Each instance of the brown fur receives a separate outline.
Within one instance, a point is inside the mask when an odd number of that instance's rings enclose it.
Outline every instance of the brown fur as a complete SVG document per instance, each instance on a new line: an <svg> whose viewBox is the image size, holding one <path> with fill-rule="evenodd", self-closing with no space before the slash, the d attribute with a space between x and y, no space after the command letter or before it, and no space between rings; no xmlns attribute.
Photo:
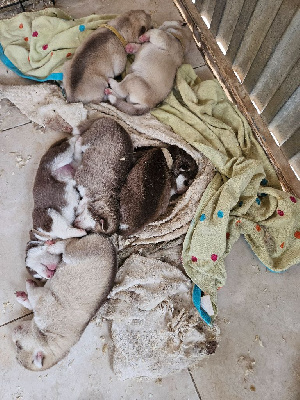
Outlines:
<svg viewBox="0 0 300 400"><path fill-rule="evenodd" d="M166 211L169 201L171 189L171 175L164 155L161 149L151 149L143 155L129 173L126 182L121 190L120 201L121 223L121 232L126 235L130 235L139 230L148 223L154 220Z"/></svg>
<svg viewBox="0 0 300 400"><path fill-rule="evenodd" d="M121 188L131 167L133 150L132 143L129 135L124 128L111 118L105 117L92 121L91 125L87 122L83 124L83 129L88 129L82 135L82 146L89 146L84 152L82 158L82 163L77 170L75 175L75 179L82 195L86 197L88 210L97 224L91 230L111 234L117 231L119 224L119 197ZM83 227L79 216L76 221L76 226ZM81 126L78 130L82 131Z"/></svg>
<svg viewBox="0 0 300 400"><path fill-rule="evenodd" d="M66 206L66 200L64 196L64 191L66 186L65 182L58 181L51 173L51 163L58 153L63 153L69 146L67 139L62 139L51 146L41 159L36 175L33 189L34 207L32 215L34 229L42 228L44 230L48 232L51 230L52 224L52 218L47 214L46 209L51 208L59 212L62 208Z"/></svg>
<svg viewBox="0 0 300 400"><path fill-rule="evenodd" d="M116 35L106 28L102 27L93 32L77 49L72 59L65 66L63 83L67 96L69 102L81 102L85 103L92 102L101 102L104 98L104 89L108 87L108 78L112 78L121 74L125 68L127 57L124 47ZM127 42L137 42L140 35L150 28L151 20L150 16L141 10L132 10L110 21L109 25L114 27L123 36Z"/></svg>
<svg viewBox="0 0 300 400"><path fill-rule="evenodd" d="M135 156L137 161L127 177L127 179L121 191L120 200L120 210L121 216L120 233L126 236L133 234L141 229L147 224L154 221L161 215L165 213L169 204L171 196L181 194L186 191L188 187L197 174L198 168L194 159L183 150L176 146L170 146L166 149L169 154L169 163L173 164L168 166L166 156L162 149L158 148L138 152ZM178 176L181 176L181 183L179 188L177 180Z"/></svg>

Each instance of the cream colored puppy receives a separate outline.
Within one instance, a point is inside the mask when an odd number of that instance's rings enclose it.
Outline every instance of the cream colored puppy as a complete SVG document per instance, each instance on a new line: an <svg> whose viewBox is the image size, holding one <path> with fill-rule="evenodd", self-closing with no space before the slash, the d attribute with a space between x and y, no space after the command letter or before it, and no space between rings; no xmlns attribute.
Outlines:
<svg viewBox="0 0 300 400"><path fill-rule="evenodd" d="M77 49L72 59L65 66L63 83L66 93L68 102L100 102L105 98L104 89L108 87L108 79L120 75L125 68L127 56L124 46L130 42L138 42L138 37L147 31L151 25L151 17L145 12L141 10L131 10L108 22L110 28L104 27L100 27L85 40Z"/></svg>
<svg viewBox="0 0 300 400"><path fill-rule="evenodd" d="M78 340L92 317L106 298L112 288L116 272L116 251L109 238L102 235L92 234L79 239L70 239L58 242L50 247L49 251L56 253L63 253L62 260L53 278L47 281L44 287L37 286L33 280L27 280L26 285L28 295L24 292L16 292L17 297L23 297L23 305L35 312L32 321L24 321L14 330L13 337L17 350L17 360L26 368L32 370L44 370L49 368L66 356L71 348Z"/></svg>
<svg viewBox="0 0 300 400"><path fill-rule="evenodd" d="M190 44L192 35L189 29L184 22L176 21L167 21L158 29L151 29L138 39L145 44L130 44L125 47L128 53L136 53L135 60L132 65L129 73L120 84L113 79L109 79L109 84L111 89L106 89L105 92L108 96L110 103L115 105L118 109L131 115L139 115L148 111L166 98L172 88L177 69L183 62L185 52Z"/></svg>

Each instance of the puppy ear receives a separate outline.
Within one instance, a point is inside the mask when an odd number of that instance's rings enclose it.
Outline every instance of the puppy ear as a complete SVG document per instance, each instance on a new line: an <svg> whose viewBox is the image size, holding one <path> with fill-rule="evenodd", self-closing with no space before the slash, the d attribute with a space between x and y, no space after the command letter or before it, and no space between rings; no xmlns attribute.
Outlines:
<svg viewBox="0 0 300 400"><path fill-rule="evenodd" d="M35 353L33 363L34 361L34 365L38 368L41 369L43 365L44 355L42 351L39 351Z"/></svg>

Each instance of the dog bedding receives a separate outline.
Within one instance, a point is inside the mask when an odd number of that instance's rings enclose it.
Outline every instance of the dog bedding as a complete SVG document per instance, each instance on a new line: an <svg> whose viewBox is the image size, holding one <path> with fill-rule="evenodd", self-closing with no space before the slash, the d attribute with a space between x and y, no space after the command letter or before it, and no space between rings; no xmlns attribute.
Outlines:
<svg viewBox="0 0 300 400"><path fill-rule="evenodd" d="M110 322L112 339L114 344L113 365L114 372L120 379L145 378L152 379L159 378L189 367L215 352L219 338L219 330L216 325L211 329L204 324L193 305L191 296L192 288L192 283L179 269L167 263L141 256L136 254L129 257L118 271L114 287L110 294L107 302L100 310L96 318L96 323L101 324L103 319Z"/></svg>
<svg viewBox="0 0 300 400"><path fill-rule="evenodd" d="M228 99L217 81L211 80L201 82L190 65L182 65L178 71L175 88L161 106L152 111L152 115L171 127L176 133L209 158L218 171L202 197L185 239L183 251L183 261L186 272L199 288L210 296L216 314L217 308L217 289L224 285L226 277L224 261L232 246L242 233L254 252L266 267L275 272L281 272L300 262L300 200L288 193L282 191L277 177L267 157L254 137L246 119Z"/></svg>
<svg viewBox="0 0 300 400"><path fill-rule="evenodd" d="M0 58L3 63L19 75L29 79L40 81L53 80L62 81L63 77L62 71L64 63L71 58L77 48L81 43L91 32L115 17L115 15L92 15L78 19L74 19L64 12L56 8L49 8L34 12L27 12L19 14L13 18L0 21Z"/></svg>

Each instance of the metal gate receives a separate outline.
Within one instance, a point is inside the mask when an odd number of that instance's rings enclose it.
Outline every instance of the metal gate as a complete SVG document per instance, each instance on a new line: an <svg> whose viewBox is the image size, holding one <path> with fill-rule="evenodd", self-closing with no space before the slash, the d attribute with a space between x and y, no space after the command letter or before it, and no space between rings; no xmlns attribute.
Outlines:
<svg viewBox="0 0 300 400"><path fill-rule="evenodd" d="M284 187L300 196L300 90L299 86L300 78L300 19L299 0L174 0L182 15L189 23L193 30L195 39L201 50L206 60L229 95L240 107L272 162Z"/></svg>

